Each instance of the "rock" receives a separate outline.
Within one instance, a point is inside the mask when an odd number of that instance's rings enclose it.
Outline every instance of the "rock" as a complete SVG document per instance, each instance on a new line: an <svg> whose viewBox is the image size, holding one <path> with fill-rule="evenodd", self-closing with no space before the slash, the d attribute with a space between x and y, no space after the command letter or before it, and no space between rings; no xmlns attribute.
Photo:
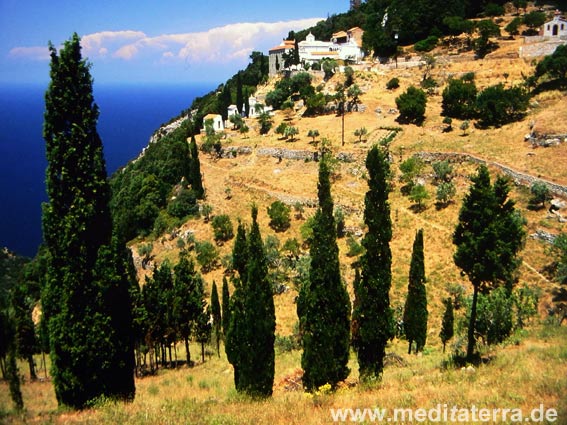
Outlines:
<svg viewBox="0 0 567 425"><path fill-rule="evenodd" d="M534 233L530 235L530 238L547 242L548 243L553 244L556 238L556 235L551 234L543 230L538 229L535 233Z"/></svg>
<svg viewBox="0 0 567 425"><path fill-rule="evenodd" d="M567 204L563 201L560 199L555 198L550 201L550 210L554 210L557 211L565 208Z"/></svg>
<svg viewBox="0 0 567 425"><path fill-rule="evenodd" d="M554 138L550 139L547 139L542 142L541 141L541 146L546 147L551 147L560 145L561 141L559 138Z"/></svg>

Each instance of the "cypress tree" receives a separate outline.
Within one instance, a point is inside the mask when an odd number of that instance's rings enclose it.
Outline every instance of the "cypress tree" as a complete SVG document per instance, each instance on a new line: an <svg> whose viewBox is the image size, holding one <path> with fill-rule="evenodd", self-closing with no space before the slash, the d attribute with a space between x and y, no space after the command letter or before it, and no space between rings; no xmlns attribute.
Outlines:
<svg viewBox="0 0 567 425"><path fill-rule="evenodd" d="M247 254L246 279L239 283L231 299L231 315L229 329L227 337L227 355L235 370L235 386L237 390L253 396L262 397L271 396L275 370L275 354L274 350L275 334L275 311L272 288L268 279L268 268L261 236L257 219L257 209L254 205L252 209L252 217L253 221L247 245Z"/></svg>
<svg viewBox="0 0 567 425"><path fill-rule="evenodd" d="M89 401L103 395L111 398L132 399L135 392L133 342L129 336L132 323L124 247L113 238L111 217L108 205L110 194L101 142L96 129L99 109L94 102L89 64L82 57L79 37L75 33L58 53L53 45L49 46L51 57L51 81L45 97L46 103L44 134L48 164L46 182L49 203L44 205L43 214L44 239L49 252L48 269L42 305L47 318L50 337L53 381L58 404L78 408L85 407Z"/></svg>
<svg viewBox="0 0 567 425"><path fill-rule="evenodd" d="M3 318L3 326L2 330L6 339L2 342L5 344L6 352L6 359L5 374L8 381L9 389L11 398L17 411L22 411L24 407L23 398L21 390L19 372L16 361L15 327L14 319L7 314L3 314L0 318Z"/></svg>
<svg viewBox="0 0 567 425"><path fill-rule="evenodd" d="M442 321L442 327L439 335L443 344L443 354L445 351L446 343L453 337L454 333L454 315L452 299L448 297L444 302L445 306L445 310Z"/></svg>
<svg viewBox="0 0 567 425"><path fill-rule="evenodd" d="M218 292L216 282L213 281L211 296L211 314L213 322L213 328L217 349L217 353L220 358L220 344L222 324L221 308L219 300Z"/></svg>
<svg viewBox="0 0 567 425"><path fill-rule="evenodd" d="M210 325L211 311L210 306L207 306L205 301L203 298L202 302L202 306L195 325L195 338L197 342L201 344L201 359L203 364L205 361L205 344L210 343L211 335L211 323Z"/></svg>
<svg viewBox="0 0 567 425"><path fill-rule="evenodd" d="M308 281L304 283L300 289L297 306L303 350L301 362L304 371L303 384L308 391L312 391L327 383L334 387L348 376L349 370L347 366L349 355L350 319L351 303L345 286L341 278L335 222L333 215L333 203L331 195L330 172L327 161L324 156L319 168L318 196L319 206L314 218L313 235L310 250L311 262Z"/></svg>
<svg viewBox="0 0 567 425"><path fill-rule="evenodd" d="M230 322L230 296L227 278L223 276L222 297L222 328L223 336L226 338Z"/></svg>
<svg viewBox="0 0 567 425"><path fill-rule="evenodd" d="M425 344L427 333L427 321L428 317L426 292L425 283L424 252L423 241L423 231L421 228L417 233L414 241L409 274L408 292L406 302L404 308L403 318L405 334L409 342L408 354L411 354L412 343L415 341L415 353L422 350Z"/></svg>
<svg viewBox="0 0 567 425"><path fill-rule="evenodd" d="M32 318L32 313L33 305L28 305L27 283L22 281L19 285L13 288L12 293L12 304L14 312L15 326L15 341L18 357L24 359L28 362L31 381L35 381L37 378L33 356L38 350L38 344L35 332L35 327Z"/></svg>
<svg viewBox="0 0 567 425"><path fill-rule="evenodd" d="M237 232L233 249L232 257L233 269L238 272L238 275L241 280L245 280L247 271L248 253L246 231L245 227L243 223L239 222Z"/></svg>
<svg viewBox="0 0 567 425"><path fill-rule="evenodd" d="M236 86L237 84L236 93L236 102L237 110L242 117L243 113L244 102L243 93L243 88L241 75L241 71L239 71L236 76Z"/></svg>
<svg viewBox="0 0 567 425"><path fill-rule="evenodd" d="M518 254L525 241L524 219L514 207L514 202L508 199L509 188L507 179L499 176L492 186L489 172L486 166L481 164L476 175L472 177L472 185L464 199L459 215L459 221L453 235L453 244L457 246L453 258L455 263L469 279L473 287L473 294L468 333L467 358L472 361L475 345L475 332L478 296L479 292L486 293L503 284L512 286L516 279L516 272L521 262Z"/></svg>
<svg viewBox="0 0 567 425"><path fill-rule="evenodd" d="M389 164L385 153L375 146L368 153L366 161L369 189L365 197L364 221L367 227L367 231L362 242L365 252L360 260L361 266L361 279L354 285L355 299L355 307L353 311L353 321L357 323L358 331L357 337L353 342L357 355L361 380L368 381L381 378L387 342L394 336L393 315L390 305L389 294L391 283L391 265L392 257L390 247L390 243L392 236L392 229L388 199L391 189L388 181L390 174Z"/></svg>
<svg viewBox="0 0 567 425"><path fill-rule="evenodd" d="M195 269L193 261L186 255L182 255L178 263L174 269L175 276L174 281L175 301L173 305L177 332L184 342L186 351L186 362L188 366L191 364L189 341L198 318L202 311L202 302L204 291L204 286L202 277Z"/></svg>
<svg viewBox="0 0 567 425"><path fill-rule="evenodd" d="M189 149L190 151L190 159L191 163L189 171L189 182L198 199L204 199L204 189L202 179L198 149L194 135L192 135Z"/></svg>

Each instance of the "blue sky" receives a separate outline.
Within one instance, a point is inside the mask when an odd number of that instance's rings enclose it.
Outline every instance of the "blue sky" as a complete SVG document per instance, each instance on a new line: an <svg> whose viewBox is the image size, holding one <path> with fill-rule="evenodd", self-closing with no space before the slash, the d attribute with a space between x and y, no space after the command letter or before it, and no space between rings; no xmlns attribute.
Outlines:
<svg viewBox="0 0 567 425"><path fill-rule="evenodd" d="M252 50L266 51L278 44L289 31L303 29L332 14L346 12L349 6L349 0L329 0L310 2L303 0L287 0L282 2L266 0L219 1L169 0L152 1L148 0L0 0L0 83L44 83L48 81L49 63L47 44L51 40L57 47L75 31L81 36L84 56L88 57L93 66L91 72L98 83L150 83L221 82L246 65Z"/></svg>

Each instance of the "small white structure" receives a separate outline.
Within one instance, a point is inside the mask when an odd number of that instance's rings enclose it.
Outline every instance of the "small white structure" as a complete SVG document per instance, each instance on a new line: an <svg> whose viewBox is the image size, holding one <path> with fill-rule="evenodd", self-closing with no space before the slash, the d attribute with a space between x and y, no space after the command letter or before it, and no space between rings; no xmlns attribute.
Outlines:
<svg viewBox="0 0 567 425"><path fill-rule="evenodd" d="M227 110L228 114L227 114L229 118L234 115L238 114L238 109L236 105L233 104L229 106Z"/></svg>
<svg viewBox="0 0 567 425"><path fill-rule="evenodd" d="M567 21L561 17L561 11L557 10L554 17L552 21L546 22L543 26L543 36L548 37L567 37Z"/></svg>
<svg viewBox="0 0 567 425"><path fill-rule="evenodd" d="M250 96L248 100L249 108L249 112L248 117L251 118L256 118L260 116L263 112L270 112L274 109L273 108L272 106L267 106L259 102L257 98L253 96Z"/></svg>
<svg viewBox="0 0 567 425"><path fill-rule="evenodd" d="M224 125L222 117L220 114L207 114L203 119L203 124L206 125L207 121L212 120L212 123L214 131L217 132L224 131Z"/></svg>

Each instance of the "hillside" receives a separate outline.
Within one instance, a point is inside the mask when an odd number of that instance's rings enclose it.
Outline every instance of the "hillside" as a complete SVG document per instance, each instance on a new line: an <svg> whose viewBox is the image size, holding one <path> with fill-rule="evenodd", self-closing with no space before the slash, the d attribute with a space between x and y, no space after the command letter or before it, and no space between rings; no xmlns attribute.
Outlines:
<svg viewBox="0 0 567 425"><path fill-rule="evenodd" d="M407 355L407 341L395 337L387 350L389 356L382 383L367 387L358 384L356 357L351 354L351 375L334 395L324 390L312 395L301 392L300 351L283 343L297 331L295 271L286 270L285 291L275 297L277 329L276 370L273 399L262 401L250 400L235 393L231 368L222 349L219 358L209 346L206 362L174 370L161 369L157 375L137 379L137 397L131 405L100 402L99 408L76 413L57 411L51 382L26 383L23 388L28 411L23 418L7 416L8 407L0 407L0 420L66 423L312 424L332 423L330 408L432 408L439 404L493 408L520 408L526 412L542 403L559 411L559 424L567 421L567 407L564 396L567 392L567 329L548 314L553 308L553 291L559 286L548 271L551 263L547 242L527 236L518 286L527 286L539 295L538 311L526 329L519 330L501 345L482 348L483 364L462 369L451 362L450 352L463 348L465 308L456 311L457 334L443 354L439 334L443 309L442 300L463 290L465 298L473 291L470 284L454 264L451 237L457 223L460 206L478 162L487 163L493 178L506 169L567 187L567 142L551 147L533 148L523 137L533 129L541 134L567 134L567 98L561 90L546 91L533 97L526 118L499 128L459 130L461 122L454 119L452 132L446 132L441 113L441 93L450 78L473 72L478 90L502 82L507 88L521 83L534 72L533 60L514 58L522 40L499 40L500 48L482 60L474 60L471 53L448 55L448 50L435 49L436 63L430 74L439 86L428 98L424 125L399 125L395 99L411 85L419 86L424 71L400 58L397 69L394 65L358 68L353 81L362 89L360 112L348 112L344 118L344 147L341 143L342 119L333 113L314 117L303 117L304 108L275 112L273 129L266 135L259 135L257 120L248 118L249 134L227 129L221 142L225 152L234 150L240 153L232 157L200 153L200 162L207 199L198 202L212 206L212 215L228 214L235 228L238 219L250 224L250 205L257 204L262 237L276 236L281 246L290 238L303 242L301 228L316 211L318 163L311 159L318 148L307 135L309 130L319 130L318 143L326 137L334 155L344 159L337 161L332 189L334 204L344 212L347 232L359 241L363 231L364 196L367 189L364 162L370 147L393 135L390 147L393 190L390 197L393 227L391 303L398 317L406 296L412 242L417 229L424 229L429 322L426 349L420 356ZM160 236L135 239L130 243L141 284L153 267L167 260L177 263L182 237L185 245L190 234L197 241L214 241L211 223L196 217ZM419 212L401 190L399 165L414 154L426 158L450 158L457 190L454 201L443 208L436 207L432 165L428 163L420 175L430 195ZM536 211L528 209L529 183L513 186L512 197L526 219L528 236L542 230L553 235L567 231L565 219L544 209ZM292 207L291 228L278 234L269 227L268 206L278 199ZM348 256L348 236L339 239L341 272L351 296L356 257ZM232 252L233 240L219 246L219 267L203 275L208 290L226 274L221 261ZM299 136L291 143L273 131L283 121L298 128ZM317 73L314 85L323 85L322 91L332 93L345 76L339 73L326 82ZM256 96L261 99L275 87L274 78L258 88ZM152 244L150 264L142 268L141 247ZM6 383L0 382L0 406L9 406ZM364 126L369 132L360 143L353 132ZM388 91L385 84L395 76L401 87ZM200 347L194 341L191 346L193 359L200 359ZM303 205L302 217L294 217L294 206ZM197 145L203 146L205 135L197 136ZM178 345L179 358L184 358L183 344ZM303 245L301 255L309 253Z"/></svg>

